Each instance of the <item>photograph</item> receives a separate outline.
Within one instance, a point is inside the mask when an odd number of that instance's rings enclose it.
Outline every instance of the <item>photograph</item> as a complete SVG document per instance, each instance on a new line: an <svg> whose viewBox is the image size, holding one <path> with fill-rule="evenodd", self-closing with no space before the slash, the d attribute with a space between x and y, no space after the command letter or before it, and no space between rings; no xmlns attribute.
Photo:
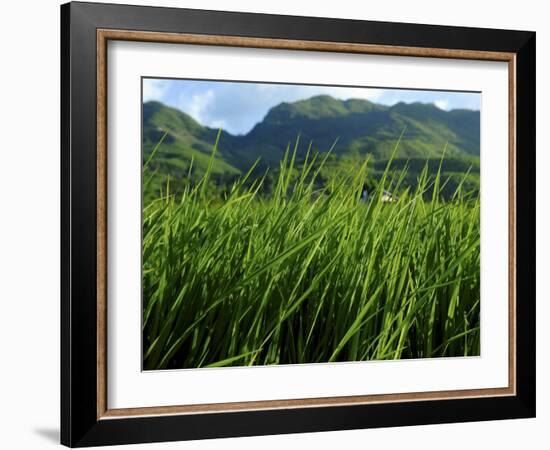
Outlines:
<svg viewBox="0 0 550 450"><path fill-rule="evenodd" d="M62 5L54 39L61 66L45 81L58 89L37 89L36 70L18 70L15 75L31 78L8 105L22 104L20 92L60 93L60 127L38 119L38 126L59 134L60 211L58 278L60 300L56 319L31 313L59 334L59 357L53 374L61 397L47 417L59 417L59 441L68 447L189 442L266 442L266 447L307 447L319 435L319 449L357 442L387 444L389 429L397 446L426 445L422 430L429 430L434 449L453 441L459 449L474 441L490 447L497 435L506 448L516 448L535 431L538 411L537 367L537 273L536 118L537 22L520 8L507 15L453 10L453 16L426 6L414 17L386 5L387 14L359 7L322 10L248 6L229 11L197 5L154 6L72 2ZM36 225L41 209L54 210L50 201L31 201L12 188L9 195L29 213L4 222L33 228L24 239L11 239L18 250L31 237L52 242ZM15 178L33 167L51 181L57 179L45 164L7 164ZM45 286L28 279L34 254L20 261L27 278L13 286ZM47 55L35 49L44 39L41 20L40 36L22 55ZM6 155L29 154L14 143ZM24 353L30 366L44 366ZM13 336L22 336L16 320Z"/></svg>
<svg viewBox="0 0 550 450"><path fill-rule="evenodd" d="M315 85L258 82L251 80L217 80L141 77L142 206L142 370L163 370L439 358L480 357L480 92L402 89L398 87Z"/></svg>

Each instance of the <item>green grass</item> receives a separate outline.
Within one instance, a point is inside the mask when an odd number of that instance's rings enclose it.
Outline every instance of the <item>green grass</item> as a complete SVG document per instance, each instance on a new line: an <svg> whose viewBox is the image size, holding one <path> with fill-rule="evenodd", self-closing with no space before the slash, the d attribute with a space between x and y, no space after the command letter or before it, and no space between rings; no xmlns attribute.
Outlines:
<svg viewBox="0 0 550 450"><path fill-rule="evenodd" d="M419 176L415 188L401 189L408 170L392 171L390 161L371 200L360 201L367 173L368 161L343 178L334 179L321 188L316 181L320 157L309 154L296 177L295 148L282 159L275 186L268 195L261 194L262 179L248 180L243 175L222 199L209 194L210 167L199 183L189 183L172 195L169 183L158 198L143 206L143 356L145 369L185 368L329 362L480 355L479 302L480 297L479 200L466 193L459 182L452 198L443 202L439 193L446 181L439 170L434 178L428 175L427 167ZM393 204L380 201L383 190L401 193Z"/></svg>

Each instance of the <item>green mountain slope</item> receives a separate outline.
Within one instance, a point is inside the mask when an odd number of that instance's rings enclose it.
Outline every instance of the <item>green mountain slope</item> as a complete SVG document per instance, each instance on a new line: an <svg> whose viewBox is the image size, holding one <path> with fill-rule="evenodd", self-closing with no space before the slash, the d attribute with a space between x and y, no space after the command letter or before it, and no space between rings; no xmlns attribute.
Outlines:
<svg viewBox="0 0 550 450"><path fill-rule="evenodd" d="M428 158L440 156L444 147L448 143L447 156L479 155L479 111L458 110L449 112L441 110L432 104L415 103L411 104L399 103L390 107L375 104L365 100L354 100L342 101L326 96L318 96L310 99L293 103L283 103L271 109L263 121L255 126L243 139L243 145L238 149L244 159L250 154L259 153L268 160L279 161L282 149L300 133L302 140L307 142L312 141L315 148L322 151L330 148L335 139L339 139L335 152L339 154L372 154L375 159L388 159L394 147L396 139L406 127L406 133L399 150L399 157L415 157ZM254 149L259 147L260 151L255 153Z"/></svg>
<svg viewBox="0 0 550 450"><path fill-rule="evenodd" d="M207 167L213 145L216 139L217 131L201 125L190 116L176 109L168 107L158 102L148 102L143 104L143 161L147 160L158 142L166 134L164 140L151 164L153 170L157 168L166 173L174 172L175 176L182 170L188 170L192 159L194 167L201 172ZM213 173L240 173L240 169L234 168L228 160L232 159L226 152L220 151L217 158L214 159ZM221 141L225 144L234 139L231 135L222 131Z"/></svg>
<svg viewBox="0 0 550 450"><path fill-rule="evenodd" d="M261 122L245 135L234 136L222 130L217 154L213 161L212 172L219 185L245 171L260 158L260 169L276 168L289 144L293 145L299 134L300 142L297 153L298 162L304 157L311 141L315 151L326 152L339 139L333 150L336 160L350 165L370 154L376 167L384 164L391 154L400 134L405 130L396 158L416 161L412 166L412 176L421 165L418 161L439 160L446 145L446 158L451 160L452 173L464 173L473 165L473 173L479 173L480 122L479 111L463 110L444 111L431 104L415 103L386 106L360 99L340 100L324 95L291 103L282 103L272 108ZM147 160L153 149L165 133L165 138L148 169L158 175L152 184L156 190L169 179L179 179L190 175L201 176L207 167L218 131L200 124L189 115L158 102L145 102L143 106L143 161Z"/></svg>

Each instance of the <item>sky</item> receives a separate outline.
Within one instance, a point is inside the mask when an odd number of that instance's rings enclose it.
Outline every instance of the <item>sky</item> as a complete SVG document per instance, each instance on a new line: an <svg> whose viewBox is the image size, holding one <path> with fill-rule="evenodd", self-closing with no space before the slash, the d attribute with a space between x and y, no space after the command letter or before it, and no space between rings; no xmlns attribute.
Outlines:
<svg viewBox="0 0 550 450"><path fill-rule="evenodd" d="M203 125L215 128L222 128L233 134L245 134L252 129L255 124L263 120L269 109L283 102L292 102L323 94L339 99L360 98L386 105L392 105L399 102L410 103L414 102L433 103L441 109L448 110L463 108L479 110L481 98L480 93L464 93L445 91L432 91L372 88L358 88L327 86L317 86L244 82L160 79L143 78L143 101L156 100L187 113Z"/></svg>

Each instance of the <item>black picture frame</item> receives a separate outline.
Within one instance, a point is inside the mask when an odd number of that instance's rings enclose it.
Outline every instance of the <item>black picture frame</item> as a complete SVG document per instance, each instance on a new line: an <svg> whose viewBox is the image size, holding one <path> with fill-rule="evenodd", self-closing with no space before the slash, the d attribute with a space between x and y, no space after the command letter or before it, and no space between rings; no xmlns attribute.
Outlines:
<svg viewBox="0 0 550 450"><path fill-rule="evenodd" d="M319 18L88 3L77 2L61 5L61 444L73 447L321 431L534 417L536 408L535 391L535 98L535 32ZM98 418L97 368L98 354L97 314L97 170L96 105L97 101L96 62L98 29L130 30L312 41L337 42L391 46L508 52L516 54L516 122L515 133L516 155L515 175L516 185L516 334L515 395L489 397L277 409L115 418Z"/></svg>

